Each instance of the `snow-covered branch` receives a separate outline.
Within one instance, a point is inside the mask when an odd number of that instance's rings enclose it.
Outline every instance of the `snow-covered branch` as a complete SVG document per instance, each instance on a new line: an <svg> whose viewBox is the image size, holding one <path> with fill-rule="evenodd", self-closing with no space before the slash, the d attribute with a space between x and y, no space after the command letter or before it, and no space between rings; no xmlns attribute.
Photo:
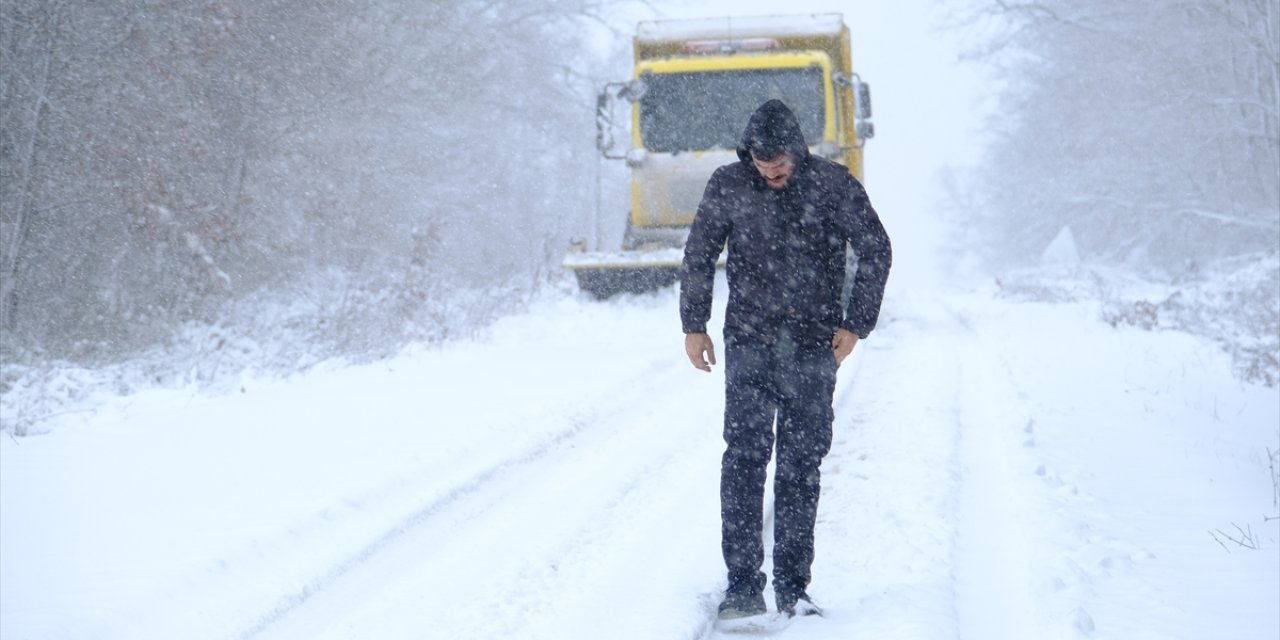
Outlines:
<svg viewBox="0 0 1280 640"><path fill-rule="evenodd" d="M986 4L988 11L1006 14L1012 27L1004 33L1022 54L1006 57L1005 80L1008 117L982 171L987 207L984 217L991 256L1037 256L1063 225L1077 230L1083 258L1138 260L1153 268L1178 269L1188 255L1222 256L1274 248L1280 240L1276 209L1280 196L1280 98L1277 82L1276 3L1238 0L1216 3L1134 0L1120 4L1098 0L1001 0Z"/></svg>
<svg viewBox="0 0 1280 640"><path fill-rule="evenodd" d="M558 244L595 195L591 174L563 173L552 181L545 162L560 168L592 153L590 106L601 72L586 55L590 34L568 27L604 16L609 0L504 2L473 0L445 3L321 0L302 7L289 0L224 0L194 4L180 0L126 0L108 3L8 0L0 3L0 319L7 349L37 349L75 358L90 349L121 354L155 344L184 322L213 320L227 305L264 287L287 288L313 274L341 273L398 311L361 306L355 314L402 316L386 337L424 333L407 325L428 315L408 306L438 304L438 297L502 285L542 271L547 241ZM438 242L418 243L412 230L430 228Z"/></svg>

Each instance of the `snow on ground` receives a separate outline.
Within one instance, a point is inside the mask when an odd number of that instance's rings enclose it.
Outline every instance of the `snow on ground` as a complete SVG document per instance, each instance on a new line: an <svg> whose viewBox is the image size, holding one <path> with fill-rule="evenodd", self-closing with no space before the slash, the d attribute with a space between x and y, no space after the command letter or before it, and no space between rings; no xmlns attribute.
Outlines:
<svg viewBox="0 0 1280 640"><path fill-rule="evenodd" d="M724 582L718 547L718 474L723 377L694 371L684 359L673 290L602 303L553 294L523 315L502 320L484 339L413 351L373 365L322 368L288 380L244 379L239 392L223 395L156 389L51 418L40 436L0 440L0 635L7 639L408 638L680 639L720 636L706 628ZM828 610L825 619L801 619L775 636L794 639L1275 638L1280 635L1280 533L1268 452L1279 449L1277 390L1237 382L1221 348L1198 336L1108 326L1093 303L1030 303L1001 299L991 290L937 290L892 287L881 326L840 372L835 447L825 463L813 595Z"/></svg>
<svg viewBox="0 0 1280 640"><path fill-rule="evenodd" d="M719 553L718 492L723 376L695 371L684 359L674 290L598 303L570 293L549 294L526 313L499 321L483 338L418 349L370 365L324 365L284 381L246 375L231 394L162 388L120 396L85 394L69 374L62 395L79 404L30 426L30 438L0 437L0 640L394 639L651 640L723 637L708 626L725 580ZM931 261L944 226L925 215L937 197L933 172L977 150L962 117L977 88L901 2L860 4L854 57L876 89L878 137L868 163L868 187L894 238L896 262L881 326L842 367L836 398L836 441L825 465L812 596L828 611L823 619L802 619L773 636L793 640L1268 639L1280 638L1280 523L1269 451L1280 451L1278 390L1238 382L1229 356L1211 336L1110 325L1098 303L1016 301L992 287L945 287ZM745 6L738 0L680 9L721 16ZM797 0L787 11L831 10L830 3Z"/></svg>

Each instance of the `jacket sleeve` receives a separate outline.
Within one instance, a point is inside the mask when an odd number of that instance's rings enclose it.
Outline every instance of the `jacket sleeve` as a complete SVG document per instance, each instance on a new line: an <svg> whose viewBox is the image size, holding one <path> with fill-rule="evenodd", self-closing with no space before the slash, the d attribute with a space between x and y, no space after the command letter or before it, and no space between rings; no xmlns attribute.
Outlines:
<svg viewBox="0 0 1280 640"><path fill-rule="evenodd" d="M876 326L892 261L892 250L890 240L863 187L853 176L849 174L846 193L841 204L841 211L849 234L848 240L857 258L857 268L842 327L863 338L867 337Z"/></svg>
<svg viewBox="0 0 1280 640"><path fill-rule="evenodd" d="M711 313L713 288L717 260L726 243L731 227L727 209L724 167L714 172L705 189L704 194L695 215L685 247L681 272L680 303L680 315L684 333L704 333Z"/></svg>

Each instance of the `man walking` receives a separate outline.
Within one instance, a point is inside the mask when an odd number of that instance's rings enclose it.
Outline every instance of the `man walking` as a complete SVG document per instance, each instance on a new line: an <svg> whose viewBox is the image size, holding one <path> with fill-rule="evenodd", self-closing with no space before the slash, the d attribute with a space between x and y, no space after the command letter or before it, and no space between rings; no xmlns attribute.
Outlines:
<svg viewBox="0 0 1280 640"><path fill-rule="evenodd" d="M814 529L820 485L819 466L832 443L833 397L837 366L875 327L891 262L891 243L861 184L841 165L810 154L796 117L782 101L770 100L759 107L749 120L737 151L740 161L718 168L710 178L692 225L683 260L680 307L686 352L693 366L708 372L716 362L714 345L705 328L710 315L717 257L727 242L728 303L725 320L726 395L721 486L722 548L728 572L728 589L718 612L722 620L765 614L762 531L765 472L776 438L774 589L778 613L789 616L821 613L807 594L814 551ZM846 247L851 246L859 261L847 307L841 306Z"/></svg>

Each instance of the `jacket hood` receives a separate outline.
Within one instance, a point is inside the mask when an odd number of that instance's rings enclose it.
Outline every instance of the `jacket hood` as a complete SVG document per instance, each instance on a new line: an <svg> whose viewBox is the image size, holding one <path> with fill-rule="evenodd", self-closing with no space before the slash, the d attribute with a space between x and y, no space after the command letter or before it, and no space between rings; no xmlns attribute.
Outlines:
<svg viewBox="0 0 1280 640"><path fill-rule="evenodd" d="M771 99L760 106L753 114L749 120L737 150L738 157L745 163L751 163L751 151L788 151L796 158L798 164L809 155L808 147L797 119L792 111L779 99Z"/></svg>

